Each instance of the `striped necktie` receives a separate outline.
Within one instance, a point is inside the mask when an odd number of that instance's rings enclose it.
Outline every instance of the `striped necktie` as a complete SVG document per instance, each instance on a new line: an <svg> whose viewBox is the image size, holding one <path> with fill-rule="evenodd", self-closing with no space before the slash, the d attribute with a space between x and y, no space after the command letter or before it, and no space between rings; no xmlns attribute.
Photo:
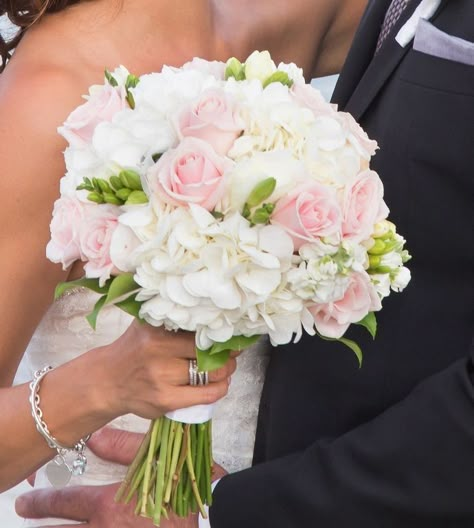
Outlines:
<svg viewBox="0 0 474 528"><path fill-rule="evenodd" d="M379 36L377 44L375 53L377 54L380 49L393 28L393 27L397 22L410 1L411 0L392 0L392 1L387 11Z"/></svg>

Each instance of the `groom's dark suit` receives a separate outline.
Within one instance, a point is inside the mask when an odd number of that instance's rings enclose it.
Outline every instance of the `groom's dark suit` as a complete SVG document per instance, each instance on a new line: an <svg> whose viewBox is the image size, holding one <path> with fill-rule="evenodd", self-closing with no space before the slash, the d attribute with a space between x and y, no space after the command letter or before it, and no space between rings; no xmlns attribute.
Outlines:
<svg viewBox="0 0 474 528"><path fill-rule="evenodd" d="M379 316L379 334L374 342L363 331L351 333L364 349L364 362L360 371L351 352L340 345L306 337L300 343L274 349L261 403L254 468L224 478L216 489L211 515L212 528L362 527L367 528L474 528L474 355L472 347L474 246L472 225L474 166L474 67L414 51L410 43L404 50L393 38L420 2L412 0L380 52L373 58L377 37L390 0L371 0L333 97L341 109L352 113L381 147L372 164L385 183L385 195L400 233L406 236L413 259L409 264L414 279L403 294L390 296ZM444 0L430 23L449 34L474 42L474 0Z"/></svg>

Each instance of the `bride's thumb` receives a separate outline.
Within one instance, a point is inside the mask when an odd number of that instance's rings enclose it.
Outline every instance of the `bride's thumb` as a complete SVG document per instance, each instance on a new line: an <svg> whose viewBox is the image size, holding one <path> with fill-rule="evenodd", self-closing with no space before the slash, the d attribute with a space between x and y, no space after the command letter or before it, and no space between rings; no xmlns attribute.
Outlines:
<svg viewBox="0 0 474 528"><path fill-rule="evenodd" d="M138 433L134 433L109 427L104 427L92 435L87 445L98 457L108 461L124 465L129 465L133 460L143 439L144 435Z"/></svg>

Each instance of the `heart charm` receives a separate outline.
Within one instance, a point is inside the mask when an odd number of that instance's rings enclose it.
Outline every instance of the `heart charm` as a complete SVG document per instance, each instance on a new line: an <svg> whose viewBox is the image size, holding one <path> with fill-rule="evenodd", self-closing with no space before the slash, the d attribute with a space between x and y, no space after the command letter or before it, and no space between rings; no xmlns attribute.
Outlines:
<svg viewBox="0 0 474 528"><path fill-rule="evenodd" d="M71 478L71 472L64 460L59 458L55 458L55 459L47 464L46 469L46 475L49 481L54 488L62 488L66 486L69 482Z"/></svg>

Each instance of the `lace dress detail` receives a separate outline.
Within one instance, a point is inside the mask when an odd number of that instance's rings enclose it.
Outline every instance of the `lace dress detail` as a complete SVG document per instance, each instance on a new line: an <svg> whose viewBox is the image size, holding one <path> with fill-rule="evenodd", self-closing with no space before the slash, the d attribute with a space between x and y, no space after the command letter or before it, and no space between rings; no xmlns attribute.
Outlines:
<svg viewBox="0 0 474 528"><path fill-rule="evenodd" d="M70 291L52 305L35 332L27 349L24 360L31 373L47 365L58 366L77 357L87 351L111 343L124 333L132 321L131 317L113 306L105 307L100 314L96 331L92 330L85 319L97 299L97 295L89 290L79 289ZM259 401L267 362L267 343L263 340L238 358L238 368L233 377L228 395L215 406L213 425L214 459L231 473L251 465ZM87 449L88 465L86 473L79 477L72 477L69 485L99 485L117 482L124 476L125 468L99 459ZM118 428L139 432L145 432L150 422L133 415L116 418L110 425ZM26 527L79 523L43 519L39 521L27 521ZM40 470L37 475L35 487L49 487L44 471Z"/></svg>

